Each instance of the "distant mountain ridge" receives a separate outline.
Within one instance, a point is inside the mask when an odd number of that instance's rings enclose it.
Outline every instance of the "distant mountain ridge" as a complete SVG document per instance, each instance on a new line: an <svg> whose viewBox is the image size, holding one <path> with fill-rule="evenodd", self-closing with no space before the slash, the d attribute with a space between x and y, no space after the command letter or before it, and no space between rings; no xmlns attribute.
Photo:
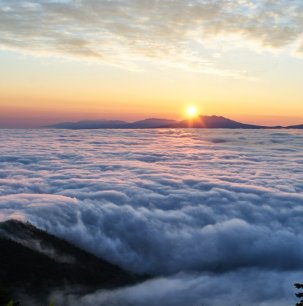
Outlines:
<svg viewBox="0 0 303 306"><path fill-rule="evenodd" d="M301 125L292 125L285 128L289 129L303 129L303 124L299 124Z"/></svg>
<svg viewBox="0 0 303 306"><path fill-rule="evenodd" d="M117 120L82 120L84 121L72 122L65 122L52 125L46 127L64 129L89 129L110 128L119 128L129 123L126 123L128 122Z"/></svg>
<svg viewBox="0 0 303 306"><path fill-rule="evenodd" d="M176 123L178 121L166 119L148 118L150 119L146 119L138 121L132 123L128 123L125 128L156 128L167 127Z"/></svg>
<svg viewBox="0 0 303 306"><path fill-rule="evenodd" d="M191 120L191 119L184 120L179 122L174 126L172 127L179 128L218 128L237 129L237 128L244 129L254 129L267 128L264 126L262 126L246 124L231 120L227 118L220 116L201 116L196 118Z"/></svg>
<svg viewBox="0 0 303 306"><path fill-rule="evenodd" d="M150 118L133 122L129 122L118 120L86 120L75 122L65 122L47 126L43 128L69 129L144 129L167 128L207 128L212 129L216 128L233 129L276 129L280 128L293 129L303 129L303 125L283 126L267 126L248 124L239 122L220 116L199 116L195 118L178 121L176 120L154 118Z"/></svg>

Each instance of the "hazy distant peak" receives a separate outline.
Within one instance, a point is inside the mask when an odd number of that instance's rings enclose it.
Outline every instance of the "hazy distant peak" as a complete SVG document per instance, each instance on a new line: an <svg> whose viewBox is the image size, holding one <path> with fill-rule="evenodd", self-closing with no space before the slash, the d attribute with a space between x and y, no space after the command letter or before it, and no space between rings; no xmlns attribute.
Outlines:
<svg viewBox="0 0 303 306"><path fill-rule="evenodd" d="M47 128L72 129L89 129L110 128L121 128L129 123L124 121L118 120L80 120L82 121L74 122L70 122L60 123L52 125L47 126Z"/></svg>
<svg viewBox="0 0 303 306"><path fill-rule="evenodd" d="M209 116L203 116L204 115L191 119L186 119L177 123L177 124L173 126L176 128L228 128L232 129L239 128L246 129L263 128L267 128L263 126L262 126L246 124L242 123L226 118L222 116L213 115Z"/></svg>
<svg viewBox="0 0 303 306"><path fill-rule="evenodd" d="M289 126L286 128L291 129L303 129L303 124L299 124L301 125L295 125Z"/></svg>
<svg viewBox="0 0 303 306"><path fill-rule="evenodd" d="M177 120L173 120L161 118L145 118L147 119L140 120L135 122L152 122L150 121L157 122L171 122L171 121L175 122Z"/></svg>
<svg viewBox="0 0 303 306"><path fill-rule="evenodd" d="M160 128L209 128L246 129L276 128L303 129L303 125L290 126L286 127L278 126L273 126L271 127L244 123L232 120L223 116L213 115L202 115L197 117L189 119L185 119L180 121L162 118L148 118L141 120L133 122L128 122L120 120L108 120L104 119L100 120L84 120L76 122L65 122L47 126L47 128L72 129L137 129Z"/></svg>
<svg viewBox="0 0 303 306"><path fill-rule="evenodd" d="M137 121L130 124L129 125L130 128L156 128L167 127L172 124L176 123L178 121L166 119L152 118L148 118L146 119Z"/></svg>

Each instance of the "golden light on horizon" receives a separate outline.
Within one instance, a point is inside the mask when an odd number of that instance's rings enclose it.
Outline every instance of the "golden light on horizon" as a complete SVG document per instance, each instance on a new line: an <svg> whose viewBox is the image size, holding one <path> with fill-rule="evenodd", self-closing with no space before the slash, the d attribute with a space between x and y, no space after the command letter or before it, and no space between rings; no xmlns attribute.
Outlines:
<svg viewBox="0 0 303 306"><path fill-rule="evenodd" d="M188 106L186 109L186 114L189 119L190 119L194 118L198 116L198 110L196 106L190 105L192 106Z"/></svg>

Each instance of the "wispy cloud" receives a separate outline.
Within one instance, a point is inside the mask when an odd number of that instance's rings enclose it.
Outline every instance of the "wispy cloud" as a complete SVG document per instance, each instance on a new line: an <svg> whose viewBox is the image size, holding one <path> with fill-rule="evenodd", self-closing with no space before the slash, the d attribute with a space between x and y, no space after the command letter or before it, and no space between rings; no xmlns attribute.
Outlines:
<svg viewBox="0 0 303 306"><path fill-rule="evenodd" d="M158 60L173 64L177 64L191 69L218 74L220 69L215 65L214 59L211 55L218 52L217 40L222 39L230 46L236 48L246 41L254 42L260 48L282 49L290 45L302 45L303 11L302 1L270 0L258 0L254 1L240 0L235 1L225 0L167 0L163 1L153 0L81 0L58 0L28 1L0 0L0 44L2 48L8 48L51 55L70 56L77 58L93 59L103 62L127 66L139 60ZM241 75L241 71L227 71L221 69L223 74L236 74ZM296 53L302 53L302 48L298 48Z"/></svg>

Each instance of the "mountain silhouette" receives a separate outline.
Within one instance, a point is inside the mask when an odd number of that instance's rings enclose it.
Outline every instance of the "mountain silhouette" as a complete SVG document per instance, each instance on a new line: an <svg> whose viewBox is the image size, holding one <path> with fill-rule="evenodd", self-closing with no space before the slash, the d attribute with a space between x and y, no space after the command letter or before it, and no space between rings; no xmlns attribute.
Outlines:
<svg viewBox="0 0 303 306"><path fill-rule="evenodd" d="M221 116L200 116L196 118L184 120L173 125L172 126L172 127L179 128L216 128L237 129L254 129L267 128L264 126L262 126L246 124L231 120Z"/></svg>
<svg viewBox="0 0 303 306"><path fill-rule="evenodd" d="M177 121L173 120L166 119L148 118L150 119L146 119L138 121L132 123L128 123L125 127L126 128L156 128L167 127L169 126L177 123Z"/></svg>
<svg viewBox="0 0 303 306"><path fill-rule="evenodd" d="M47 126L48 128L69 129L92 129L113 128L120 128L128 124L127 122L119 120L81 120L83 121L73 122L65 122Z"/></svg>
<svg viewBox="0 0 303 306"><path fill-rule="evenodd" d="M303 125L284 126L267 126L248 124L239 122L220 116L199 116L195 118L178 121L174 120L154 118L150 118L133 122L129 122L118 120L85 120L77 122L65 122L47 126L44 128L72 129L143 129L166 128L202 128L215 129L219 128L226 129L281 129L285 128L290 129L303 129Z"/></svg>
<svg viewBox="0 0 303 306"><path fill-rule="evenodd" d="M294 125L286 127L286 128L291 129L303 129L303 124L299 124L301 125Z"/></svg>

